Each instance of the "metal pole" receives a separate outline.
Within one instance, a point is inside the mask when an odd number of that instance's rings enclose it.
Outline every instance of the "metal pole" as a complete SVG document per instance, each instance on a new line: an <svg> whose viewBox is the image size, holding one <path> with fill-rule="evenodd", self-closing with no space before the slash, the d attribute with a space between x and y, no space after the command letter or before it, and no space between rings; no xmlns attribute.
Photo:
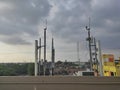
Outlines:
<svg viewBox="0 0 120 90"><path fill-rule="evenodd" d="M46 29L44 29L44 74L45 76L46 64L45 66L46 60Z"/></svg>
<svg viewBox="0 0 120 90"><path fill-rule="evenodd" d="M92 58L91 45L91 39L90 32L90 28L86 29L88 30L88 39L89 45L89 49L90 61L90 71L92 71Z"/></svg>
<svg viewBox="0 0 120 90"><path fill-rule="evenodd" d="M39 40L39 76L40 74L41 70L40 72L41 62L41 37Z"/></svg>
<svg viewBox="0 0 120 90"><path fill-rule="evenodd" d="M100 68L100 75L103 76L103 65L102 58L101 49L100 40L98 40L98 52L99 56Z"/></svg>
<svg viewBox="0 0 120 90"><path fill-rule="evenodd" d="M54 75L54 68L55 58L55 54L54 43L54 39L52 37L52 48L51 52L52 50L51 54L51 58L52 66L51 71L52 71L51 75Z"/></svg>
<svg viewBox="0 0 120 90"><path fill-rule="evenodd" d="M41 37L39 40L39 59L41 62Z"/></svg>
<svg viewBox="0 0 120 90"><path fill-rule="evenodd" d="M95 63L97 66L97 71L98 69L98 64L97 53L96 40L94 37L94 42L95 54L95 58L96 62Z"/></svg>
<svg viewBox="0 0 120 90"><path fill-rule="evenodd" d="M52 75L54 75L54 71L55 65L55 47L53 50L53 59L54 63L53 61L53 66Z"/></svg>
<svg viewBox="0 0 120 90"><path fill-rule="evenodd" d="M79 42L77 42L77 56L79 64L79 68L80 66L80 62L79 51Z"/></svg>
<svg viewBox="0 0 120 90"><path fill-rule="evenodd" d="M53 53L54 55L54 50L53 41L53 37L52 40L52 48L51 52L52 50L51 55L51 60L52 64L51 71L51 75L53 75L53 68L54 58Z"/></svg>
<svg viewBox="0 0 120 90"><path fill-rule="evenodd" d="M86 26L86 30L88 31L88 36L87 40L89 44L89 49L90 61L90 70L91 72L93 67L91 66L93 66L92 63L93 65L92 60L92 54L91 50L92 52L91 47L91 42L90 29L90 16L89 18L89 26Z"/></svg>
<svg viewBox="0 0 120 90"><path fill-rule="evenodd" d="M37 61L38 63L38 40L35 40L35 74L33 75L37 76L38 68Z"/></svg>

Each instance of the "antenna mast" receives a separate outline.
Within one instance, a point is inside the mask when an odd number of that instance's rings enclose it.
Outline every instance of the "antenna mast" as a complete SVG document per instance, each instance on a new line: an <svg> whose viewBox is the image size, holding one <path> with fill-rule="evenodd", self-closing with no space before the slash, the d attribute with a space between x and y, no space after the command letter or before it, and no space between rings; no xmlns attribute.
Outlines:
<svg viewBox="0 0 120 90"><path fill-rule="evenodd" d="M79 68L80 66L80 62L79 51L79 42L77 42L77 57L79 64Z"/></svg>
<svg viewBox="0 0 120 90"><path fill-rule="evenodd" d="M47 19L46 21L46 25L44 29L44 74L45 76L46 66L46 36L47 24Z"/></svg>
<svg viewBox="0 0 120 90"><path fill-rule="evenodd" d="M89 49L90 61L90 71L92 71L92 58L91 45L91 40L90 29L90 16L89 18L89 25L85 27L87 28L86 29L88 32L88 36L87 40L89 44Z"/></svg>

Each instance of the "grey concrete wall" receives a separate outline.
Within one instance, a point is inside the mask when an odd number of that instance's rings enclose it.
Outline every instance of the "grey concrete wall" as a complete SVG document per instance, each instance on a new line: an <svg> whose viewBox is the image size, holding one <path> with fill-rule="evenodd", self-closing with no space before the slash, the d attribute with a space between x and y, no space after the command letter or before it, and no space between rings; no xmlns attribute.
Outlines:
<svg viewBox="0 0 120 90"><path fill-rule="evenodd" d="M68 76L70 77L66 76L50 76L44 77L44 76L42 77L0 77L0 90L120 90L120 77L76 77Z"/></svg>

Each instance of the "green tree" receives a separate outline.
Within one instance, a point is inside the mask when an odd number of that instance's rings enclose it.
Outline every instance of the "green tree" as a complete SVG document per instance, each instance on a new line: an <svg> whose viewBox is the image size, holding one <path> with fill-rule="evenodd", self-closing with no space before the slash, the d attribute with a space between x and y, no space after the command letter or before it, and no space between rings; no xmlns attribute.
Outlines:
<svg viewBox="0 0 120 90"><path fill-rule="evenodd" d="M28 75L34 75L34 63L29 63L28 66L27 71L28 69L27 73L28 71Z"/></svg>

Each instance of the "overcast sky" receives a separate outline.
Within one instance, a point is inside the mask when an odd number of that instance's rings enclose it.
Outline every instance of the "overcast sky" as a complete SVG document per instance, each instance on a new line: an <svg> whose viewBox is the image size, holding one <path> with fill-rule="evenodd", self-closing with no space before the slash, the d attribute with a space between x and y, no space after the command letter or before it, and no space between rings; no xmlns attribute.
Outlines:
<svg viewBox="0 0 120 90"><path fill-rule="evenodd" d="M47 18L47 28L48 26L47 35L47 59L50 60L51 56L51 38L54 37L54 41L56 52L56 61L60 60L77 61L77 42L80 42L80 57L81 61L86 61L89 59L88 44L86 41L87 33L86 29L85 31L85 26L88 25L89 16L91 19L91 35L95 37L96 37L96 39L101 41L101 46L103 54L104 53L111 53L115 54L115 57L118 58L120 54L120 40L119 42L120 36L120 0L0 0L0 62L19 62L23 61L25 62L34 61L34 40L37 39L42 38L42 44L43 42L43 30L45 26L45 21Z"/></svg>

